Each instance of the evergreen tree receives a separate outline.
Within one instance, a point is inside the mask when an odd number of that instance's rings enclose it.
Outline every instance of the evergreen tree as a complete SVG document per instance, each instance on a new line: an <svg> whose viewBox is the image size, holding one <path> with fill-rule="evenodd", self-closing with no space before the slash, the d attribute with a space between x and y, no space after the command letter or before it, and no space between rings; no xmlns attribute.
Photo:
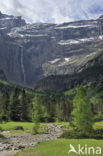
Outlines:
<svg viewBox="0 0 103 156"><path fill-rule="evenodd" d="M1 120L8 121L9 119L9 108L8 110L9 106L9 96L7 92L6 92L0 95L0 120L3 121Z"/></svg>
<svg viewBox="0 0 103 156"><path fill-rule="evenodd" d="M32 119L35 124L33 128L33 132L35 135L38 131L40 123L40 110L41 112L40 104L38 102L38 95L36 95L33 100L33 108Z"/></svg>
<svg viewBox="0 0 103 156"><path fill-rule="evenodd" d="M21 112L21 120L23 121L27 121L28 119L28 109L27 100L25 92L25 89L22 89L21 95L20 98Z"/></svg>
<svg viewBox="0 0 103 156"><path fill-rule="evenodd" d="M56 107L56 119L58 122L63 121L63 108L62 110L59 104L57 104Z"/></svg>
<svg viewBox="0 0 103 156"><path fill-rule="evenodd" d="M73 104L73 108L74 106L72 114L73 116L73 121L74 125L78 127L80 129L85 133L86 132L90 132L92 130L93 120L93 114L91 110L91 107L90 100L87 94L86 89L87 88L85 88L81 85L77 91L77 93L75 97L74 96Z"/></svg>
<svg viewBox="0 0 103 156"><path fill-rule="evenodd" d="M18 87L15 87L13 90L13 91L10 97L10 110L9 108L10 114L10 119L14 121L20 121L21 119L21 107L19 99L19 91Z"/></svg>
<svg viewBox="0 0 103 156"><path fill-rule="evenodd" d="M37 94L36 94L33 100L33 106L32 119L35 124L33 130L34 133L36 134L38 131L40 124L40 120L41 122L42 118L45 118L46 112L44 106L41 105L41 100L39 95Z"/></svg>
<svg viewBox="0 0 103 156"><path fill-rule="evenodd" d="M3 100L4 98L3 103L3 107L4 113L3 120L8 121L9 119L9 96L7 92L3 94Z"/></svg>

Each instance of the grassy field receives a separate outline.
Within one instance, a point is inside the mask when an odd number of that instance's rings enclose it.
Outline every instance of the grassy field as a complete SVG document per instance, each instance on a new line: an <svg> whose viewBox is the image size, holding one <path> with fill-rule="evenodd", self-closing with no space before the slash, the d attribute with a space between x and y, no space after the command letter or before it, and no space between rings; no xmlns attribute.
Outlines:
<svg viewBox="0 0 103 156"><path fill-rule="evenodd" d="M34 123L28 122L4 122L0 124L0 128L4 131L10 131L12 133L21 133L25 131L25 132L30 133L32 133L32 128L33 130ZM56 122L52 124L56 125L60 125L64 128L68 128L69 126L69 122ZM98 122L94 124L94 129L98 129L103 128L103 121L99 122ZM45 126L47 126L43 123L41 123L40 126L39 132L41 133L45 132ZM24 131L19 130L16 130L14 129L18 126L22 126L24 129Z"/></svg>
<svg viewBox="0 0 103 156"><path fill-rule="evenodd" d="M34 123L28 122L4 122L0 124L0 128L4 131L10 131L12 133L20 133L24 132L20 130L16 130L14 129L18 126L22 126L23 127L25 132L30 133L32 133L32 128L33 130ZM67 122L56 122L52 124L57 125L62 125L63 128L68 128L69 127L69 123ZM45 125L45 123L41 123L40 126L39 132L41 133L45 132L46 123Z"/></svg>
<svg viewBox="0 0 103 156"><path fill-rule="evenodd" d="M26 122L5 122L1 124L0 125L1 129L5 131L10 131L12 133L21 133L25 131L25 132L30 133L32 133L32 128L33 130L34 123ZM41 123L40 126L39 132L41 133L45 132L44 131L45 124ZM22 130L16 130L14 129L18 126L22 126L24 129L24 131Z"/></svg>
<svg viewBox="0 0 103 156"><path fill-rule="evenodd" d="M102 148L103 151L103 140L89 139L57 139L59 140L47 141L43 142L32 148L29 148L24 150L20 152L13 156L67 156L69 155L68 152L70 148L70 144L72 144L76 150L78 146L76 145L80 144L81 146L85 146L85 144L89 147L93 146L95 149L98 146ZM12 132L10 133L15 133L19 132L20 133L26 131L24 132L27 132L32 133L32 129L34 125L34 123L22 122L6 122L8 123L4 123L0 124L0 127L4 130ZM102 121L94 124L94 129L98 129L103 128L103 121ZM67 122L57 122L52 124L57 125L62 125L62 127L69 127L69 123ZM24 131L20 131L14 130L16 126L23 126L24 130ZM42 123L41 125L40 123L40 129L39 131L40 133L44 131L43 130L45 126L46 125ZM76 155L78 154L73 153L69 154L72 156ZM87 156L86 153L85 156ZM92 156L92 154L89 155ZM102 156L103 154L101 155Z"/></svg>
<svg viewBox="0 0 103 156"><path fill-rule="evenodd" d="M59 140L49 141L43 142L36 146L36 147L28 149L26 149L14 155L17 156L69 156L67 155L74 156L79 154L72 153L68 154L68 152L70 148L70 144L72 144L75 148L77 151L78 145L79 143L81 146L85 146L86 143L87 145L87 147L91 147L91 146L95 148L98 146L102 148L102 152L103 150L103 140L87 139L80 139L82 140L78 139L57 139ZM94 155L92 153L92 152L91 152L90 156ZM87 154L84 155L87 156ZM102 156L103 154L101 155Z"/></svg>

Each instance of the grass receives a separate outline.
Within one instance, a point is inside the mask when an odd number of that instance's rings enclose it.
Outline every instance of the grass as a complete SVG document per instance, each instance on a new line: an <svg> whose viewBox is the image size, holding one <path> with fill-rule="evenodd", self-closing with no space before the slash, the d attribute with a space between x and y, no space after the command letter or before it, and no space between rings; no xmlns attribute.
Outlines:
<svg viewBox="0 0 103 156"><path fill-rule="evenodd" d="M34 123L30 122L4 122L0 124L0 128L4 131L10 131L12 133L22 133L23 132L32 133L32 130L34 126ZM56 122L52 124L57 125L61 125L62 128L68 128L69 126L69 122ZM39 133L44 133L45 131L46 124L44 123L42 123L40 124ZM24 128L24 132L23 130L16 130L14 129L18 126L22 126Z"/></svg>
<svg viewBox="0 0 103 156"><path fill-rule="evenodd" d="M23 132L32 133L32 128L33 130L34 123L30 122L4 122L0 124L0 129L4 131L10 131L12 133L22 133ZM52 124L57 125L61 125L62 128L69 128L69 122L56 122ZM93 127L95 128L93 129L98 129L103 128L103 121L99 122L96 122ZM46 127L45 123L41 123L40 126L39 133L41 133L45 132L45 125ZM16 130L14 129L18 126L22 126L24 129L24 131L20 130Z"/></svg>
<svg viewBox="0 0 103 156"><path fill-rule="evenodd" d="M47 141L43 142L34 147L23 150L15 154L14 156L46 156L69 156L68 152L70 148L70 144L72 144L77 150L77 145L80 144L81 146L85 146L86 143L88 147L92 147L91 146L95 148L98 146L102 148L103 151L103 140L89 139L57 139L59 140ZM4 123L0 124L0 127L4 130L10 131L11 133L24 132L22 131L18 131L13 129L17 126L23 126L25 132L27 132L32 133L32 129L34 125L34 123L26 122L6 122L8 123ZM69 123L67 122L57 122L52 124L57 125L62 125L62 127L67 128L69 127ZM103 121L99 122L97 122L94 124L94 128L97 129L103 128ZM43 132L43 127L45 127L45 124L41 123L43 124L40 124L40 128L39 132ZM78 155L76 154L72 153L69 155L73 156ZM85 156L87 156L86 153ZM2 137L1 134L0 136ZM92 156L92 154L90 155Z"/></svg>
<svg viewBox="0 0 103 156"><path fill-rule="evenodd" d="M69 128L69 122L56 122L52 124L57 125L61 125L62 128Z"/></svg>
<svg viewBox="0 0 103 156"><path fill-rule="evenodd" d="M93 127L95 128L93 129L99 129L103 128L103 121L99 122L96 122Z"/></svg>
<svg viewBox="0 0 103 156"><path fill-rule="evenodd" d="M4 131L10 131L12 133L22 133L23 132L32 133L32 130L34 126L34 123L30 122L4 122L0 124L0 128ZM68 128L69 126L69 122L56 122L52 124L57 125L61 125L62 128ZM46 124L45 123L41 123L40 126L39 133L41 133L45 132L45 128ZM24 131L20 130L15 130L15 126L16 128L18 126L22 126L24 129Z"/></svg>
<svg viewBox="0 0 103 156"><path fill-rule="evenodd" d="M55 122L54 125L61 125L62 128L70 128L69 123L70 122ZM99 121L101 122L95 122L93 126L94 129L102 129L103 127L103 121Z"/></svg>
<svg viewBox="0 0 103 156"><path fill-rule="evenodd" d="M98 146L102 148L103 151L103 140L87 139L59 139L57 140L43 142L36 146L32 148L26 149L20 152L15 154L15 156L29 156L27 155L32 156L68 156L68 154L69 156L68 152L70 148L70 144L72 144L75 148L76 150L78 146L79 143L81 146L85 146L86 143L87 145L87 147L91 147L91 146L95 148ZM78 154L72 153L70 155L73 156L74 156ZM90 156L94 155L91 152ZM87 156L87 154L84 155Z"/></svg>
<svg viewBox="0 0 103 156"><path fill-rule="evenodd" d="M19 133L23 132L32 133L32 128L33 130L34 123L26 122L2 122L4 123L0 124L0 128L1 126L2 130L9 131L12 133ZM43 133L44 131L45 124L41 123L40 126L39 133ZM15 130L15 126L16 128L18 126L22 126L24 129L24 131L20 130Z"/></svg>

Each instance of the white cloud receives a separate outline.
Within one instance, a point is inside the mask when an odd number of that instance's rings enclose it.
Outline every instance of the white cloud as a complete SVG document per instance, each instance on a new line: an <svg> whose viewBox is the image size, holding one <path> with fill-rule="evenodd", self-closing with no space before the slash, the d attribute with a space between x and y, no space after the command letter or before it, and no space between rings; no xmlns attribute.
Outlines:
<svg viewBox="0 0 103 156"><path fill-rule="evenodd" d="M103 0L28 0L4 0L6 1L0 0L0 10L4 13L15 15L20 15L24 18L29 22L44 22L55 23L59 23L71 21L82 19L86 19L97 18L102 14L103 14Z"/></svg>

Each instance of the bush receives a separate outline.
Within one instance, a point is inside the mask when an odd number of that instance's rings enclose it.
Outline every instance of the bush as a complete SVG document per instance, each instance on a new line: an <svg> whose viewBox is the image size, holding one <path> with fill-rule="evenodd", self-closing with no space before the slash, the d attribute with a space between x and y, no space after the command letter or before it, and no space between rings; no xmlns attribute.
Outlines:
<svg viewBox="0 0 103 156"><path fill-rule="evenodd" d="M0 133L0 138L4 138L5 137L1 134Z"/></svg>
<svg viewBox="0 0 103 156"><path fill-rule="evenodd" d="M68 138L75 139L80 138L78 139L83 138L87 138L87 135L82 132L82 131L75 129L71 129L69 130L64 132L61 136L61 138Z"/></svg>
<svg viewBox="0 0 103 156"><path fill-rule="evenodd" d="M94 118L95 122L102 121L103 119L103 114L100 112L94 116L96 117Z"/></svg>
<svg viewBox="0 0 103 156"><path fill-rule="evenodd" d="M3 131L2 127L0 127L0 131Z"/></svg>
<svg viewBox="0 0 103 156"><path fill-rule="evenodd" d="M39 123L35 123L35 124L32 130L34 135L37 134L39 129L40 125Z"/></svg>
<svg viewBox="0 0 103 156"><path fill-rule="evenodd" d="M98 139L103 139L103 129L97 129L93 131L94 136L92 137Z"/></svg>
<svg viewBox="0 0 103 156"><path fill-rule="evenodd" d="M61 136L61 138L65 138L76 139L92 138L97 139L103 139L103 129L92 130L92 131L88 133L88 132L84 134L83 131L82 131L78 129L71 129L69 130L64 132Z"/></svg>

